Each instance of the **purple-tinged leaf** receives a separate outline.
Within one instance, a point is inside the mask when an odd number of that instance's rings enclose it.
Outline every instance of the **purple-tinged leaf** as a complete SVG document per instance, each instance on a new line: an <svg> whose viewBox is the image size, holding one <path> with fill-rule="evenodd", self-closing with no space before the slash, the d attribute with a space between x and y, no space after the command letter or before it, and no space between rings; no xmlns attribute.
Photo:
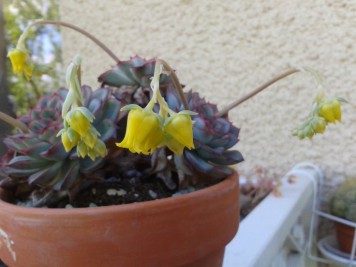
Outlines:
<svg viewBox="0 0 356 267"><path fill-rule="evenodd" d="M210 159L210 161L216 164L223 165L227 165L225 166L236 164L242 162L244 159L242 155L239 151L233 150L231 151L226 151L219 157L214 158Z"/></svg>
<svg viewBox="0 0 356 267"><path fill-rule="evenodd" d="M40 154L41 156L42 157L48 160L59 161L61 161L68 157L68 153L66 152L62 143L60 142L58 142L50 147L47 151L45 151Z"/></svg>
<svg viewBox="0 0 356 267"><path fill-rule="evenodd" d="M28 181L29 184L32 184L46 186L52 185L56 183L58 178L59 178L59 173L63 163L61 162L54 162L51 166L45 169L41 169L41 170L29 176Z"/></svg>
<svg viewBox="0 0 356 267"><path fill-rule="evenodd" d="M17 156L13 158L12 158L7 165L8 167L21 169L25 169L42 168L48 165L49 163L47 160L41 161L36 158L35 158L28 156Z"/></svg>
<svg viewBox="0 0 356 267"><path fill-rule="evenodd" d="M58 191L63 190L65 190L72 187L76 181L78 178L79 180L79 164L76 163L78 162L73 161L69 164L65 165L63 169L62 168L60 176L62 178L54 185L53 189Z"/></svg>

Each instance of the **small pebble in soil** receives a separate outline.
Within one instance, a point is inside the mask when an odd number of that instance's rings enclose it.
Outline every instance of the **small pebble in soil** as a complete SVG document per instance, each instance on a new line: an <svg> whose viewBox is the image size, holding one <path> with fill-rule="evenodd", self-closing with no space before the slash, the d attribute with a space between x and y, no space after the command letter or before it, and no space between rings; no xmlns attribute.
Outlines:
<svg viewBox="0 0 356 267"><path fill-rule="evenodd" d="M90 203L89 206L90 207L96 207L98 206L94 203Z"/></svg>
<svg viewBox="0 0 356 267"><path fill-rule="evenodd" d="M117 189L117 194L118 196L122 196L126 195L127 192L123 189L119 189L118 191Z"/></svg>
<svg viewBox="0 0 356 267"><path fill-rule="evenodd" d="M91 191L94 196L96 193L96 188L92 188Z"/></svg>
<svg viewBox="0 0 356 267"><path fill-rule="evenodd" d="M152 190L149 190L148 192L150 196L154 199L158 198L157 197L157 193Z"/></svg>
<svg viewBox="0 0 356 267"><path fill-rule="evenodd" d="M70 204L66 204L65 207L66 209L70 209L74 207Z"/></svg>
<svg viewBox="0 0 356 267"><path fill-rule="evenodd" d="M196 191L196 190L195 188L190 186L191 187L189 187L185 189L183 189L173 194L172 196L177 196L186 194Z"/></svg>
<svg viewBox="0 0 356 267"><path fill-rule="evenodd" d="M135 197L137 198L139 195L140 194L135 193L134 196Z"/></svg>
<svg viewBox="0 0 356 267"><path fill-rule="evenodd" d="M113 189L109 188L111 189L107 189L106 194L107 192L107 195L111 196L115 196L117 194L117 190L115 189Z"/></svg>

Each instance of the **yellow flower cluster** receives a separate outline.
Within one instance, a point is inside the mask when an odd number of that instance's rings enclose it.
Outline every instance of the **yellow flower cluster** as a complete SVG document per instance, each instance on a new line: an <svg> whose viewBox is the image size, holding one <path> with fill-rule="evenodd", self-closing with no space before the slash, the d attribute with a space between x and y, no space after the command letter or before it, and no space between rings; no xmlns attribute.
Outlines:
<svg viewBox="0 0 356 267"><path fill-rule="evenodd" d="M7 57L8 56L11 62L13 68L13 72L16 74L22 74L27 78L25 79L30 80L32 76L34 69L34 65L30 59L27 51L22 49L16 48L9 50Z"/></svg>
<svg viewBox="0 0 356 267"><path fill-rule="evenodd" d="M194 148L192 127L193 125L190 115L185 112L174 114L164 120L160 115L148 109L144 109L135 105L129 109L131 109L129 113L128 118L126 133L123 141L117 144L118 147L128 148L131 152L136 153L151 154L159 147L167 146L172 151L177 154L182 154L185 147L189 149Z"/></svg>
<svg viewBox="0 0 356 267"><path fill-rule="evenodd" d="M126 133L122 142L115 144L119 147L127 148L134 153L152 154L159 147L167 146L170 150L176 154L182 154L185 147L189 149L194 148L193 137L193 123L191 117L195 113L188 110L184 110L178 113L176 113L168 107L168 105L162 96L159 89L159 84L160 76L163 72L163 67L160 63L156 63L153 78L152 76L151 86L153 93L152 98L144 109L137 105L130 105L126 106L121 110L129 110ZM158 103L160 109L160 113L153 112L154 103Z"/></svg>
<svg viewBox="0 0 356 267"><path fill-rule="evenodd" d="M341 122L341 110L340 99L336 98L332 98L334 99L320 101L316 106L310 119L305 122L301 127L293 131L293 135L297 136L301 139L307 137L311 139L315 134L322 134L325 130L328 123L334 123L337 121Z"/></svg>
<svg viewBox="0 0 356 267"><path fill-rule="evenodd" d="M106 156L107 152L106 146L103 141L98 138L100 135L98 131L91 124L94 118L92 114L87 108L83 107L77 107L68 112L65 117L65 123L66 127L59 132L58 135L61 135L61 139L65 149L68 152L76 146L78 155L81 157L89 156L93 161L98 156L102 157Z"/></svg>

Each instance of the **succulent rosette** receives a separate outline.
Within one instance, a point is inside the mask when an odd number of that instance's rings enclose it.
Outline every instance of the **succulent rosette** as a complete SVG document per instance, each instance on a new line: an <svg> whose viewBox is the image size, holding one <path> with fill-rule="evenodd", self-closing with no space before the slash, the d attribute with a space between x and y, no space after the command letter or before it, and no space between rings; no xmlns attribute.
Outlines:
<svg viewBox="0 0 356 267"><path fill-rule="evenodd" d="M28 132L21 132L5 138L4 142L8 148L8 153L2 161L7 163L3 170L7 177L0 182L4 187L9 186L16 185L18 194L26 195L27 190L34 190L31 197L33 202L33 206L40 206L44 203L51 204L46 201L50 198L53 202L67 194L71 194L71 191L78 191L83 184L102 179L100 169L105 162L105 158L99 157L93 161L88 157L84 158L80 158L75 148L71 149L67 153L62 143L61 138L57 134L63 126L63 121L61 118L61 111L63 103L67 94L68 90L61 89L49 96L45 96L41 98L33 110L27 115L19 117L18 120L25 124L29 130ZM107 143L111 138L115 138L117 130L116 123L118 119L120 106L118 101L112 96L109 88L101 88L93 92L91 88L84 86L82 87L85 102L85 106L91 111L94 116L93 125L100 134L100 140Z"/></svg>
<svg viewBox="0 0 356 267"><path fill-rule="evenodd" d="M215 116L218 112L217 106L207 102L196 93L189 91L186 95L190 110L197 113L197 115L192 116L193 122L193 137L195 149L189 150L185 149L183 155L174 155L183 159L175 161L184 165L183 170L186 170L186 174L198 173L209 177L221 179L232 173L232 169L228 166L244 161L240 152L236 150L229 150L238 142L239 130L226 118ZM184 108L177 94L173 88L167 90L166 96L167 102L170 108L178 112Z"/></svg>
<svg viewBox="0 0 356 267"><path fill-rule="evenodd" d="M238 163L244 160L240 152L236 150L230 150L238 141L239 129L232 125L228 118L217 116L218 110L216 105L208 103L196 93L190 92L186 92L185 96L188 102L189 110L198 114L192 116L193 124L193 136L194 148L190 150L185 148L182 155L174 154L175 169L178 174L181 183L188 177L196 175L204 176L208 178L221 179L232 173L232 169L228 166ZM133 87L132 91L148 88L150 84L149 78L153 76L154 72L155 59L146 60L140 57L136 56L127 61L121 61L110 70L99 76L99 80L104 85L108 85L116 87L118 91L127 91L127 86ZM167 102L169 108L178 113L186 109L176 91L170 76L166 75L162 75L160 81L160 89ZM167 161L166 166L158 168L160 171L165 170L161 177L169 187L173 188L169 172L171 169ZM163 161L162 156L154 155L154 159ZM163 154L162 150L155 153ZM132 96L131 100L135 100ZM156 163L155 165L163 165Z"/></svg>

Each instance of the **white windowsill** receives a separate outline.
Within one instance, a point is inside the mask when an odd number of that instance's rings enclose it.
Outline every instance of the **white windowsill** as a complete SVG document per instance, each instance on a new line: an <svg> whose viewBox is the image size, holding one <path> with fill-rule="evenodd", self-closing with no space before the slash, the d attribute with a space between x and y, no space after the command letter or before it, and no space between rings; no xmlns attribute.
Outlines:
<svg viewBox="0 0 356 267"><path fill-rule="evenodd" d="M282 179L283 184L280 190L282 196L278 197L271 194L266 197L240 224L238 232L232 241L226 247L223 267L234 267L238 266L249 267L270 266L283 247L293 226L297 223L299 218L306 209L311 209L310 204L312 203L313 191L313 183L312 179L317 179L315 170L312 171L303 169L294 168L287 174L292 174L296 176L296 182L292 184L287 182L287 177Z"/></svg>

